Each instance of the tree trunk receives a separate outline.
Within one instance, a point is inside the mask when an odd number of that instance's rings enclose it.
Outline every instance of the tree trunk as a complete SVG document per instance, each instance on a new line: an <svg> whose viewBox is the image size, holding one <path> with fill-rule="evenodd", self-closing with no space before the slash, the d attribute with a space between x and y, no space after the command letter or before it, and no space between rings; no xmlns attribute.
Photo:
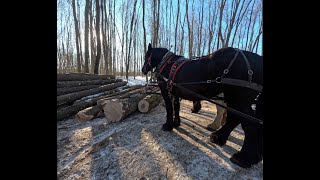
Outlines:
<svg viewBox="0 0 320 180"><path fill-rule="evenodd" d="M105 91L111 90L116 88L120 86L123 86L128 83L126 82L116 82L118 83L114 83L98 87L98 88L86 90L78 92L68 94L59 96L57 98L57 105L67 104L68 103L72 103L76 100L86 96L99 93Z"/></svg>
<svg viewBox="0 0 320 180"><path fill-rule="evenodd" d="M158 105L161 99L161 95L155 94L151 94L153 95L149 95L144 98L140 101L139 100L138 107L139 111L143 113L146 113L150 111L150 110Z"/></svg>
<svg viewBox="0 0 320 180"><path fill-rule="evenodd" d="M99 66L101 55L101 48L100 31L100 8L99 1L101 0L96 0L96 29L97 45L97 55L95 61L94 74L98 74L99 72Z"/></svg>
<svg viewBox="0 0 320 180"><path fill-rule="evenodd" d="M177 36L178 26L179 22L178 22L180 15L180 2L179 1L181 0L178 0L177 5L178 3L177 15L176 19L175 32L175 37L173 38L175 38L174 53L178 52L177 51Z"/></svg>
<svg viewBox="0 0 320 180"><path fill-rule="evenodd" d="M138 94L138 95L131 97L123 99L116 99L108 100L108 101L103 108L104 112L105 115L108 122L117 122L124 119L125 118L134 112L138 109L138 105L139 101L145 97L147 95L143 94Z"/></svg>
<svg viewBox="0 0 320 180"><path fill-rule="evenodd" d="M91 8L91 0L86 0L85 13L85 36L84 34L85 42L85 73L89 73L89 8Z"/></svg>
<svg viewBox="0 0 320 180"><path fill-rule="evenodd" d="M146 47L146 35L145 22L144 18L145 14L145 0L142 1L143 5L143 15L142 20L143 24L144 38L144 47L143 45L144 49L144 53L146 53L147 52ZM148 82L148 75L146 75L146 82Z"/></svg>
<svg viewBox="0 0 320 180"><path fill-rule="evenodd" d="M128 51L126 65L126 79L128 79L129 66L130 60L131 45L133 33L132 31L133 27L134 20L136 7L137 1L138 0L135 0L134 3L133 11L130 27L130 38L129 40Z"/></svg>
<svg viewBox="0 0 320 180"><path fill-rule="evenodd" d="M82 42L79 42L79 38L80 34L79 30L77 17L76 14L75 0L72 0L73 16L74 16L75 32L76 45L77 55L77 72L81 73L81 67L80 52L80 45L78 45Z"/></svg>
<svg viewBox="0 0 320 180"><path fill-rule="evenodd" d="M91 71L89 72L93 73L94 71L95 62L96 56L96 50L93 34L93 29L94 25L92 12L92 8L91 7L89 11L90 17L90 41L91 57Z"/></svg>

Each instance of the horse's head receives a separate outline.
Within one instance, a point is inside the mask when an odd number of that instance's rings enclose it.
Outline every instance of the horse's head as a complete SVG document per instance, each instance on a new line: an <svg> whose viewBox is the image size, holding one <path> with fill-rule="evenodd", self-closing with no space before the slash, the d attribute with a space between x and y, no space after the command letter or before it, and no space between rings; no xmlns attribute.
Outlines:
<svg viewBox="0 0 320 180"><path fill-rule="evenodd" d="M143 74L145 75L155 67L154 63L152 61L152 47L150 43L149 43L147 52L146 52L145 56L145 60L142 70Z"/></svg>

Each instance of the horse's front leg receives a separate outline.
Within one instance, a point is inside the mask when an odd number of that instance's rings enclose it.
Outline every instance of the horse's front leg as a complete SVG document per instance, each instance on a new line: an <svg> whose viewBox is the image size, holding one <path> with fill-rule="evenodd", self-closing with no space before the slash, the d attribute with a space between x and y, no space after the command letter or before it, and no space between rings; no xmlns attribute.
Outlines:
<svg viewBox="0 0 320 180"><path fill-rule="evenodd" d="M176 127L180 126L180 118L179 114L180 108L180 98L178 96L174 96L174 112L175 118L174 116L173 126Z"/></svg>
<svg viewBox="0 0 320 180"><path fill-rule="evenodd" d="M164 85L159 85L163 99L164 99L166 105L167 119L165 124L163 124L162 130L167 131L172 131L173 127L173 111L172 102L169 96L168 91L166 88L166 85L162 86Z"/></svg>

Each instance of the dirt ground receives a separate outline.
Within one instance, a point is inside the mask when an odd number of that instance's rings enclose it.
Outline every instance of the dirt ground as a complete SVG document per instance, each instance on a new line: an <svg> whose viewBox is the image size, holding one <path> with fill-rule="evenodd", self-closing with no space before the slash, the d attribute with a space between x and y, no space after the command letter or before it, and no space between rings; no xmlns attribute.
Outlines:
<svg viewBox="0 0 320 180"><path fill-rule="evenodd" d="M162 124L164 124L166 119L166 114L165 107L159 105L147 114L135 113L121 122L109 124L105 118L97 118L91 121L79 123L72 119L65 120L57 123L57 155L58 153L57 171L58 179L139 179L161 180L164 179L174 180L179 179L183 180L194 179L263 179L263 161L248 169L244 169L232 163L229 159L236 151L240 150L243 143L244 133L240 125L232 132L226 145L222 147L208 143L208 138L211 132L205 129L208 124L212 122L216 114L216 110L215 105L202 101L202 110L197 114L190 113L192 102L183 100L181 103L181 126L170 132L161 131Z"/></svg>

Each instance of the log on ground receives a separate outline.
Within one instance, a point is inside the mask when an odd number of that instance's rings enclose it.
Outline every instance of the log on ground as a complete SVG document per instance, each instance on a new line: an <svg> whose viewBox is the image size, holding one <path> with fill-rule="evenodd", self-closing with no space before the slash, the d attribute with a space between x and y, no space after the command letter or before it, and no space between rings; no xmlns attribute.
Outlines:
<svg viewBox="0 0 320 180"><path fill-rule="evenodd" d="M128 92L131 89L127 89L123 91L125 92L120 92L112 93L108 95L101 97L97 97L89 100L81 101L70 106L68 106L62 109L57 110L57 121L61 121L67 118L76 114L80 111L86 108L97 105L97 101L104 98L113 98L117 96L118 95ZM137 87L133 87L133 88L137 88L140 86L135 86ZM100 113L96 116L98 117Z"/></svg>
<svg viewBox="0 0 320 180"><path fill-rule="evenodd" d="M152 95L148 95L144 98L138 103L138 110L143 113L146 113L150 111L150 110L158 105L159 105L161 99L161 95L155 94L150 94Z"/></svg>
<svg viewBox="0 0 320 180"><path fill-rule="evenodd" d="M145 97L147 95L143 94L137 94L128 98L122 99L112 99L107 101L110 101L106 103L103 108L104 112L105 115L108 122L117 122L124 119L125 118L134 112L138 109L138 105L139 101Z"/></svg>
<svg viewBox="0 0 320 180"><path fill-rule="evenodd" d="M76 92L77 92L90 89L96 88L100 86L101 85L90 85L86 86L72 87L57 88L57 96L58 96L71 93Z"/></svg>
<svg viewBox="0 0 320 180"><path fill-rule="evenodd" d="M99 113L99 112L103 111L98 107L100 106L94 105L96 106L92 106L87 108L80 111L75 115L75 119L80 122L82 122L90 120L97 116Z"/></svg>
<svg viewBox="0 0 320 180"><path fill-rule="evenodd" d="M89 80L106 79L104 80L111 79L115 79L115 76L113 75L102 75L92 74L76 73L72 73L68 74L57 74L57 81L84 81Z"/></svg>
<svg viewBox="0 0 320 180"><path fill-rule="evenodd" d="M120 79L112 79L108 80L96 80L80 81L58 81L57 84L57 88L74 87L84 86L93 85L104 85L117 82L121 82L124 80Z"/></svg>
<svg viewBox="0 0 320 180"><path fill-rule="evenodd" d="M123 86L127 84L127 82L123 81L124 82L119 82L106 85L98 87L98 88L86 90L78 92L62 95L57 97L57 104L58 106L63 104L72 103L78 99L83 98L83 97L99 93L105 91L111 90L121 86Z"/></svg>
<svg viewBox="0 0 320 180"><path fill-rule="evenodd" d="M128 89L124 90L123 90L121 94L119 93L120 94L116 97L114 97L112 98L118 99L122 99L127 98L133 95L137 94L141 94L145 93L146 89L150 89L152 87L145 87L133 86ZM107 98L103 98L98 101L97 100L97 105L99 105L102 110L104 106L107 102L109 102L108 100L112 99L109 97Z"/></svg>

